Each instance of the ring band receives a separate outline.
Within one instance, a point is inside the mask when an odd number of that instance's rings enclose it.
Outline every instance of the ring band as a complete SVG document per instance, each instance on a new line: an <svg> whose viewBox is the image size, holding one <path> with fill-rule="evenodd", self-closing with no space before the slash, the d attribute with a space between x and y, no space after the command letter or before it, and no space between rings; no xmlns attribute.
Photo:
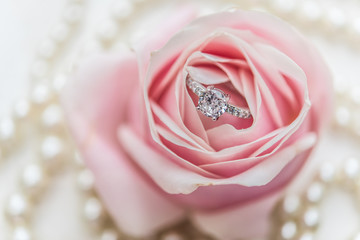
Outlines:
<svg viewBox="0 0 360 240"><path fill-rule="evenodd" d="M224 93L222 90L218 89L213 86L206 87L200 83L192 79L188 73L186 79L186 84L192 92L194 92L199 98L197 109L206 116L211 118L215 121L225 112L230 114L236 117L246 119L251 118L251 114L249 110L235 106L229 103L228 104L229 99L229 95Z"/></svg>

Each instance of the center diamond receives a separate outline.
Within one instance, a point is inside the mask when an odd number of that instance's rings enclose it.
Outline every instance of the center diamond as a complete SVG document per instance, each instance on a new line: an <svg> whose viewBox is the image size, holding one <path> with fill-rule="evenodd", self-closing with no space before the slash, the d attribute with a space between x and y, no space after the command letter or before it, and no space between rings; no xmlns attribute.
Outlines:
<svg viewBox="0 0 360 240"><path fill-rule="evenodd" d="M198 110L202 112L205 116L210 117L214 120L217 120L226 110L228 105L227 104L228 96L220 90L213 87L208 87L206 92L205 92L199 97L198 106L197 105Z"/></svg>

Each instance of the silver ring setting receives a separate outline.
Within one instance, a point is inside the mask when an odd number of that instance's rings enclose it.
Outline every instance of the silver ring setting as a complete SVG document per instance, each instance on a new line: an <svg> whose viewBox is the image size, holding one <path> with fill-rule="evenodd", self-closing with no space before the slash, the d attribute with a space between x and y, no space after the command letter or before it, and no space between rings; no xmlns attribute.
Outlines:
<svg viewBox="0 0 360 240"><path fill-rule="evenodd" d="M206 87L200 83L192 79L190 75L187 73L186 83L190 90L196 94L199 98L197 108L198 112L199 111L204 115L211 118L215 121L219 119L220 116L226 112L236 117L246 119L251 118L251 114L249 110L235 106L229 103L230 95L226 94L221 90L214 87L215 86L210 86Z"/></svg>

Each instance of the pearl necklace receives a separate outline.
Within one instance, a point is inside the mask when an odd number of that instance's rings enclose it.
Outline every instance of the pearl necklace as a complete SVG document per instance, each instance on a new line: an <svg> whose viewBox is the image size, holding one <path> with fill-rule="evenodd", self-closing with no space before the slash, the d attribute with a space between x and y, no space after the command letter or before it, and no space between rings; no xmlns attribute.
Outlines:
<svg viewBox="0 0 360 240"><path fill-rule="evenodd" d="M101 240L116 240L120 237L125 238L115 227L93 188L94 179L91 172L84 165L66 133L62 111L59 105L58 95L67 79L69 69L62 74L54 74L62 53L68 43L75 37L82 20L86 5L84 0L70 0L63 12L63 19L51 32L48 38L42 42L30 73L34 86L31 91L29 98L21 100L15 103L12 117L3 118L0 122L0 159L12 158L18 148L22 148L28 140L28 136L39 139L39 144L30 146L37 151L37 160L26 165L21 172L19 188L9 198L5 208L5 213L13 231L8 239L21 240L35 239L30 229L31 216L35 205L40 203L40 198L55 175L60 173L68 167L77 168L77 183L84 196L84 215L91 226L95 226L96 232ZM341 171L337 172L332 165L326 163L320 169L318 175L307 191L299 195L287 195L279 204L275 211L277 225L273 227L273 239L291 239L312 240L320 219L317 207L329 186L347 185L349 189L356 189L356 181L360 175L360 166L358 160L351 158L345 162ZM342 40L355 47L360 38L360 18L349 19L345 13L338 8L331 8L324 12L320 1L309 1L279 0L265 1L236 0L218 2L227 7L239 7L271 12L291 22L301 28L311 25L313 30L320 30L327 34L339 35ZM80 53L71 62L70 70L76 67L77 59L94 52L119 47L128 47L117 41L119 37L119 27L123 27L134 18L133 12L137 9L147 8L146 1L137 0L132 2L128 1L118 1L111 9L111 17L103 23L98 31L95 39L86 43ZM360 137L360 114L351 110L360 104L360 86L345 86L336 82L337 104L335 114L335 119L337 126L354 133ZM197 238L208 239L191 226L187 221L154 236L154 239L185 239L183 235L184 229L191 235L191 239ZM212 8L203 8L202 15L214 12ZM65 159L75 159L73 164ZM44 79L54 79L50 83ZM360 239L359 235L355 235L354 239Z"/></svg>

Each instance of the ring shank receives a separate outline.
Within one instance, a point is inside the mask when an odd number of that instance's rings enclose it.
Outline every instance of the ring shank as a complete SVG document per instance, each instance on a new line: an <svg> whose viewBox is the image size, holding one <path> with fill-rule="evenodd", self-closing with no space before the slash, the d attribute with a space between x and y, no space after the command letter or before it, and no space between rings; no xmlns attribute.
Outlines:
<svg viewBox="0 0 360 240"><path fill-rule="evenodd" d="M241 118L247 119L251 117L251 114L249 110L232 105L228 103L228 108L227 106L226 112L234 116Z"/></svg>

